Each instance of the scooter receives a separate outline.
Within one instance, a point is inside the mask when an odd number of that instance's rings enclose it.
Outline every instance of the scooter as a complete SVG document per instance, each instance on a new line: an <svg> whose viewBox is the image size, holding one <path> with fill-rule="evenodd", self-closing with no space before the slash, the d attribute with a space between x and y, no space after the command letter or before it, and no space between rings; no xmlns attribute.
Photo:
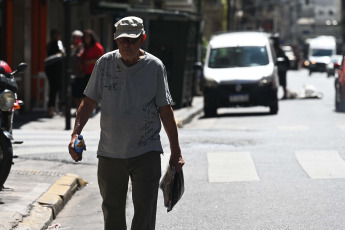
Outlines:
<svg viewBox="0 0 345 230"><path fill-rule="evenodd" d="M13 151L12 144L22 144L24 141L16 141L13 139L12 132L13 122L14 110L20 109L20 106L23 105L23 102L17 99L17 95L18 87L16 81L14 77L18 72L24 72L27 67L27 63L20 63L16 70L12 71L6 62L0 60L0 125L1 129L0 134L0 191L4 188L3 186L10 172L13 162Z"/></svg>

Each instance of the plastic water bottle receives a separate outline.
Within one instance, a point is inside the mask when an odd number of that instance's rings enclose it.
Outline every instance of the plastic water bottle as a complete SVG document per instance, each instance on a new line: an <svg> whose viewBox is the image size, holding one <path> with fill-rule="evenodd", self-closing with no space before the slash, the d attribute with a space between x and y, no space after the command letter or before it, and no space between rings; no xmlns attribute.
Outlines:
<svg viewBox="0 0 345 230"><path fill-rule="evenodd" d="M81 154L83 152L85 144L84 140L82 135L78 135L78 137L75 141L74 144L74 148L76 152Z"/></svg>

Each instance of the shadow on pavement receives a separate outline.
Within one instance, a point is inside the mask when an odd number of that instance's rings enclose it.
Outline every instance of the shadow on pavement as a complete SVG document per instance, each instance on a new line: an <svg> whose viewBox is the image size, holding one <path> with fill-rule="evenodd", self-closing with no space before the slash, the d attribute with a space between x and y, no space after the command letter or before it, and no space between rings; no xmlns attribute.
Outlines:
<svg viewBox="0 0 345 230"><path fill-rule="evenodd" d="M35 121L36 121L43 118L47 118L47 112L33 112L29 113L25 113L21 114L22 113L16 113L14 114L13 125L13 129L18 129L22 126L30 122Z"/></svg>
<svg viewBox="0 0 345 230"><path fill-rule="evenodd" d="M203 116L198 119L202 119L215 118L228 117L245 117L262 116L275 116L267 112L259 112L247 113L239 112L235 112L233 113L221 113L214 116L207 117Z"/></svg>

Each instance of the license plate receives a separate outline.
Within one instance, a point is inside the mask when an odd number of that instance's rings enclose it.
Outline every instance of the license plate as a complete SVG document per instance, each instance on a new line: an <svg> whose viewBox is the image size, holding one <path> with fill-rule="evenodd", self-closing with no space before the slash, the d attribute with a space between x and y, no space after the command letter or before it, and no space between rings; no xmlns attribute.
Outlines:
<svg viewBox="0 0 345 230"><path fill-rule="evenodd" d="M229 97L229 101L233 103L236 102L248 102L249 100L249 95L247 94L241 94L237 95L230 95Z"/></svg>

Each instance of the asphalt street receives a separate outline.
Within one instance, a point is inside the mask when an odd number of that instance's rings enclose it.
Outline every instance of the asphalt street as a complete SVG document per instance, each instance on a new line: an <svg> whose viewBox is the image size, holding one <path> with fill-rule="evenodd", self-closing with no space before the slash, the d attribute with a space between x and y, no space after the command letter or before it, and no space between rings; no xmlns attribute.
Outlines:
<svg viewBox="0 0 345 230"><path fill-rule="evenodd" d="M177 229L199 230L203 229L246 230L251 229L264 230L299 229L343 229L345 221L344 215L345 161L344 143L343 139L345 127L343 123L344 113L334 112L334 79L319 73L308 76L307 70L289 71L289 90L298 92L308 86L312 86L323 94L322 99L295 99L279 101L279 114L270 116L266 107L241 108L219 108L217 117L205 118L201 112L179 130L179 138L186 164L184 168L186 187L185 194L172 212L167 213L163 205L161 192L158 199L156 230ZM97 160L95 153L99 136L98 121L93 119L85 128L84 135L88 149L85 153L82 162L74 163L66 151L66 146L69 141L70 131L64 130L64 119L57 117L54 124L50 122L51 130L43 129L45 118L37 119L36 123L20 123L14 133L15 137L25 141L23 145L14 146L14 152L20 156L16 161L5 191L0 193L3 211L10 210L20 219L20 211L30 213L27 218L23 217L22 229L27 229L28 223L37 224L49 219L45 217L47 205L36 206L36 202L56 204L49 206L51 215L48 225L60 224L60 229L78 230L83 229L102 229L103 219L96 175ZM163 130L161 134L162 143L165 154L162 158L162 173L164 173L169 153L169 143ZM133 207L129 188L126 216L129 222L133 215ZM46 194L56 192L61 200L36 194ZM69 201L70 196L67 187L77 190ZM34 202L28 207L25 201L30 199ZM16 186L22 181L24 182L20 191ZM175 116L180 117L178 113L183 110L175 110ZM196 109L195 103L189 110ZM41 229L37 226L31 229Z"/></svg>

